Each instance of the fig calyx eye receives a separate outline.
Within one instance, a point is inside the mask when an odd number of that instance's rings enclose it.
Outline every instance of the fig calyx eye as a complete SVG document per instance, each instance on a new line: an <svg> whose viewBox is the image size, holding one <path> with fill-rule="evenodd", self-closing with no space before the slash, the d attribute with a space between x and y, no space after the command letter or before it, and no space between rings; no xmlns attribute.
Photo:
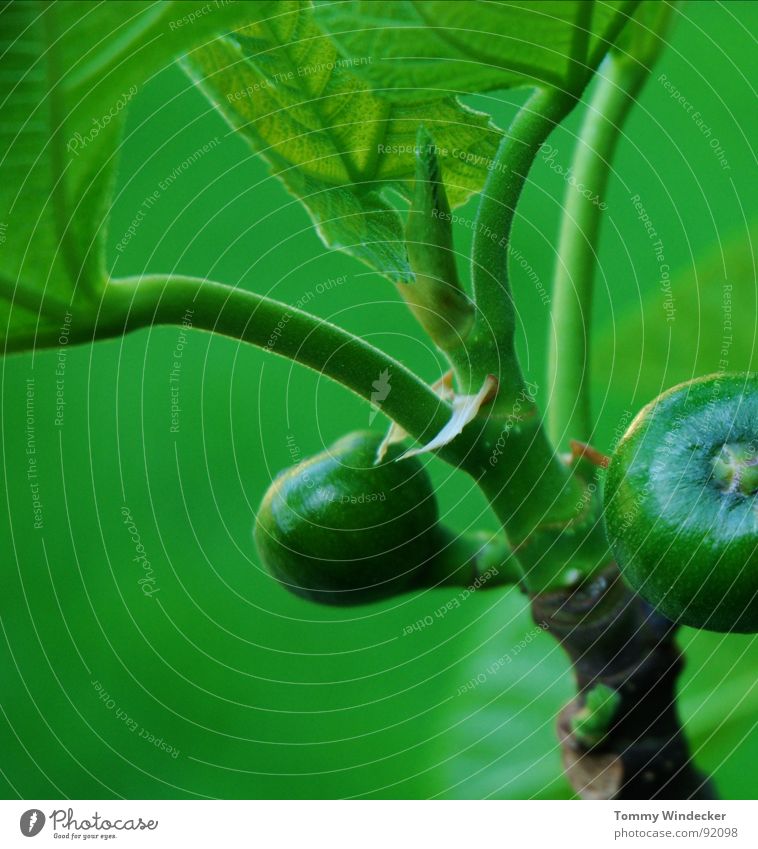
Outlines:
<svg viewBox="0 0 758 849"><path fill-rule="evenodd" d="M751 496L758 493L758 456L755 446L738 443L726 443L718 450L713 459L712 478L718 488L727 493L745 496Z"/></svg>

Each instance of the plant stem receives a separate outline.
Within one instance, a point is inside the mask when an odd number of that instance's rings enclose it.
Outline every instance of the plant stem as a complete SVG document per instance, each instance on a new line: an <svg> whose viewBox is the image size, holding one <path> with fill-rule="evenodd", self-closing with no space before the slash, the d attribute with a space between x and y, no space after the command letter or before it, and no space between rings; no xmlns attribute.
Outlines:
<svg viewBox="0 0 758 849"><path fill-rule="evenodd" d="M540 147L553 129L571 110L576 101L575 97L556 89L538 89L527 101L515 117L491 165L476 217L472 250L472 277L476 311L475 323L467 339L468 393L476 392L490 372L500 379L498 402L503 408L511 406L523 388L523 379L515 348L515 307L508 276L509 245L516 206L532 163Z"/></svg>
<svg viewBox="0 0 758 849"><path fill-rule="evenodd" d="M491 455L494 465L483 474L478 482L506 532L516 558L524 574L524 584L530 593L539 594L587 580L607 565L611 557L602 523L594 513L586 485L557 458L538 420L522 424L518 431L508 434L509 448L499 456Z"/></svg>
<svg viewBox="0 0 758 849"><path fill-rule="evenodd" d="M567 184L559 237L552 300L550 350L548 372L549 404L547 410L548 431L551 441L557 449L572 439L590 443L593 434L589 383L590 331L597 244L605 193L611 169L611 163L623 124L647 75L647 67L622 55L611 51L600 66L596 85L581 126L571 168L575 183ZM579 185L590 191L589 197L579 190Z"/></svg>
<svg viewBox="0 0 758 849"><path fill-rule="evenodd" d="M332 378L372 403L372 384L385 369L389 372L390 392L380 404L381 410L417 439L429 439L445 425L452 410L428 385L401 363L348 331L286 304L228 285L185 276L155 275L113 280L106 286L97 321L93 321L89 308L78 315L72 306L68 342L83 343L121 336L127 332L156 325L189 323L193 328L227 336L294 360ZM36 342L37 347L57 347L60 329L40 329ZM29 349L28 342L10 337L6 352ZM454 461L452 447L447 456Z"/></svg>
<svg viewBox="0 0 758 849"><path fill-rule="evenodd" d="M418 574L418 586L423 587L433 587L450 586L467 588L486 589L517 585L523 576L514 561L510 548L501 534L478 532L457 533L440 524L436 530L437 540L435 556Z"/></svg>
<svg viewBox="0 0 758 849"><path fill-rule="evenodd" d="M466 340L469 392L476 391L489 373L499 379L498 396L488 413L489 420L475 446L480 465L479 475L469 466L504 528L524 574L525 583L531 592L540 592L592 574L607 563L607 545L594 517L585 512L582 487L556 454L545 433L532 389L527 390L515 348L515 307L508 277L509 246L516 206L534 158L553 128L568 114L577 100L564 92L551 89L536 91L517 114L492 164L479 207L474 231L472 276L476 309L475 324ZM464 374L464 363L457 362L457 374Z"/></svg>
<svg viewBox="0 0 758 849"><path fill-rule="evenodd" d="M290 306L248 291L213 282L181 277L163 278L157 277L138 280L122 280L117 285L129 287L135 296L130 306L130 318L136 312L140 326L156 323L179 323L186 309L193 310L191 319L194 327L235 338L296 361L330 377L372 403L379 403L381 410L417 439L430 438L443 427L450 415L450 409L428 385L401 363L358 337L335 325ZM382 402L372 402L373 383L384 370L389 372L390 392Z"/></svg>
<svg viewBox="0 0 758 849"><path fill-rule="evenodd" d="M587 585L573 592L557 592L532 599L532 616L555 637L567 653L572 664L579 696L561 712L558 725L564 764L570 784L582 799L716 799L714 785L694 766L676 707L676 686L684 662L675 641L676 626L656 612L624 584L615 565ZM571 719L582 709L588 692L600 683L619 695L611 726L598 744L590 746L576 735Z"/></svg>

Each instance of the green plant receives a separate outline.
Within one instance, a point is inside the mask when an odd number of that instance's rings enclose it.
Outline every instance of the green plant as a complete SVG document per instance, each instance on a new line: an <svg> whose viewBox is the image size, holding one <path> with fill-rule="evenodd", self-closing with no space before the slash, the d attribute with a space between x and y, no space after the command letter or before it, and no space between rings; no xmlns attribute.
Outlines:
<svg viewBox="0 0 758 849"><path fill-rule="evenodd" d="M586 694L584 706L572 716L571 721L572 732L582 745L589 748L598 744L605 738L609 731L620 702L620 697L616 691L602 683L591 688Z"/></svg>
<svg viewBox="0 0 758 849"><path fill-rule="evenodd" d="M15 4L4 15L12 48L4 54L4 79L15 82L2 111L13 138L4 162L0 210L18 225L2 256L2 340L5 353L57 346L64 326L68 342L89 343L159 324L180 324L189 309L194 329L226 335L312 367L372 402L394 423L387 437L388 454L374 467L380 437L361 437L284 473L265 496L255 534L265 563L290 589L322 600L347 604L428 586L474 583L493 566L499 578L486 585L518 584L530 597L535 617L559 640L575 664L579 696L563 718L563 745L578 794L612 757L618 768L609 796L707 795L712 789L692 765L673 705L679 661L669 617L702 627L755 631L755 608L738 607L757 534L753 523L735 551L729 523L719 528L728 571L707 582L721 595L703 608L673 556L660 564L639 537L662 522L658 506L646 501L631 529L624 526L625 506L659 478L637 442L672 425L669 395L640 417L610 463L607 518L617 558L640 597L621 581L608 544L600 485L606 460L593 448L588 368L593 279L601 209L569 184L558 239L553 302L549 397L544 415L524 374L515 343L517 316L507 265L517 205L531 166L551 133L581 103L584 110L573 168L575 180L601 196L623 122L663 45L674 7L654 2L565 2L541 4L254 2L205 9L198 4L131 5L111 4L56 3L39 14L34 4ZM395 285L446 360L450 373L433 385L368 342L305 311L236 286L174 274L111 278L104 259L104 237L120 129L127 103L151 72L175 57L228 122L305 206L325 244L355 257ZM736 441L731 435L737 409L755 407L755 378L731 378L708 438L720 449L694 471L707 478L712 511L728 497L744 517L754 516L749 419ZM459 539L437 526L433 491L417 456L431 454L472 476L503 528L499 539ZM529 88L530 93L505 132L451 94ZM478 202L468 274L460 274L452 233L452 210L473 198ZM693 529L684 499L653 544L687 532L687 548L707 534L711 512ZM380 505L342 503L371 487L370 480L392 481L393 495ZM341 498L313 504L304 490L311 472ZM371 382L391 373L393 390L377 401ZM47 44L48 77L37 73L37 41ZM719 561L720 548L709 548L695 575ZM79 45L104 40L103 51L82 54ZM192 26L171 28L167 23L191 14ZM391 535L372 532L391 518Z"/></svg>
<svg viewBox="0 0 758 849"><path fill-rule="evenodd" d="M357 433L346 436L328 450L280 474L265 495L257 514L255 540L267 569L291 591L326 603L353 604L393 595L413 585L419 571L433 558L437 548L435 537L438 515L433 487L425 469L415 457L397 463L399 451L395 450L379 465L375 465L380 438L370 433Z"/></svg>
<svg viewBox="0 0 758 849"><path fill-rule="evenodd" d="M606 518L610 541L625 578L642 595L669 618L697 628L754 633L758 630L758 451L758 380L752 375L714 376L677 386L648 405L638 415L617 448L609 469L606 485Z"/></svg>
<svg viewBox="0 0 758 849"><path fill-rule="evenodd" d="M474 535L456 536L439 524L435 493L428 473L416 457L402 457L403 451L397 444L386 447L380 435L370 432L358 432L345 436L327 450L277 475L257 511L254 537L265 566L288 590L321 603L340 605L359 604L426 587L447 585L495 587L518 580L507 545L501 540Z"/></svg>

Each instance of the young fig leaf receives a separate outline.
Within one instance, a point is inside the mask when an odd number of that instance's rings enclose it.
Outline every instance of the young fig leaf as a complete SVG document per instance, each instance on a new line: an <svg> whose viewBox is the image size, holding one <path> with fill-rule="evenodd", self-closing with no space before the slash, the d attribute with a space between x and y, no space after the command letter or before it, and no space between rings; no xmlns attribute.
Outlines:
<svg viewBox="0 0 758 849"><path fill-rule="evenodd" d="M440 349L447 350L460 346L474 320L474 307L464 292L457 275L452 234L452 216L441 174L435 146L429 133L422 124L419 128L416 140L416 171L411 206L405 231L407 252L411 269L415 276L414 282L400 286L400 292L421 324Z"/></svg>
<svg viewBox="0 0 758 849"><path fill-rule="evenodd" d="M599 683L594 686L588 691L584 706L571 718L571 727L574 734L579 741L588 748L601 742L606 735L613 721L621 700L620 694L605 684Z"/></svg>

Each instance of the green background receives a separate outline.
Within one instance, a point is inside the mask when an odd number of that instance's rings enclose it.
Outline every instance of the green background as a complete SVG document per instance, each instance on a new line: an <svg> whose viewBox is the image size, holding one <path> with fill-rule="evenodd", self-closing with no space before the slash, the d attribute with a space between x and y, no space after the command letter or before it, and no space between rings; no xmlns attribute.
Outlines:
<svg viewBox="0 0 758 849"><path fill-rule="evenodd" d="M568 667L556 645L532 624L524 598L514 591L480 592L446 612L455 590L436 590L358 609L322 609L287 594L263 573L250 537L255 507L275 472L369 421L369 406L310 371L232 341L189 331L181 356L179 432L171 433L170 376L180 329L158 328L117 341L7 358L2 365L3 486L0 519L3 559L0 599L0 790L6 798L317 797L567 797L553 730L554 716L573 690ZM605 449L641 405L678 380L719 368L723 336L729 331L728 369L755 367L756 292L750 235L755 216L755 103L750 81L758 7L752 3L686 4L671 41L626 125L606 202L596 298L595 407L601 419L595 442ZM110 229L112 273L181 272L229 282L293 303L311 291L308 309L364 335L433 380L444 366L388 283L344 255L325 252L302 210L176 67L155 76L132 103ZM758 786L756 640L683 631L680 639L690 661L681 685L682 708L700 766L714 773L725 798L754 797ZM548 289L564 181L538 158L519 209L514 245ZM544 391L544 343L550 331L549 311L528 272L513 262L525 371ZM432 459L444 521L459 530L494 526L485 503L466 478ZM673 275L674 321L667 321L656 256L629 197L637 193L655 224ZM33 528L32 497L27 479L26 380L34 378L33 425L44 527ZM137 584L143 573L120 510L129 508L154 571L158 592L148 599ZM504 126L524 93L497 93L470 100ZM150 208L123 253L115 249L144 200L179 166L180 174ZM710 127L710 139L657 79L664 72ZM568 168L578 112L550 140ZM65 363L63 426L55 425L56 365ZM472 232L460 225L455 243L465 257ZM731 285L732 328L725 326L724 283ZM730 167L724 170L709 142L716 137ZM427 616L433 624L403 636L404 629ZM460 696L457 689L483 674L484 682ZM208 153L192 155L217 137Z"/></svg>

